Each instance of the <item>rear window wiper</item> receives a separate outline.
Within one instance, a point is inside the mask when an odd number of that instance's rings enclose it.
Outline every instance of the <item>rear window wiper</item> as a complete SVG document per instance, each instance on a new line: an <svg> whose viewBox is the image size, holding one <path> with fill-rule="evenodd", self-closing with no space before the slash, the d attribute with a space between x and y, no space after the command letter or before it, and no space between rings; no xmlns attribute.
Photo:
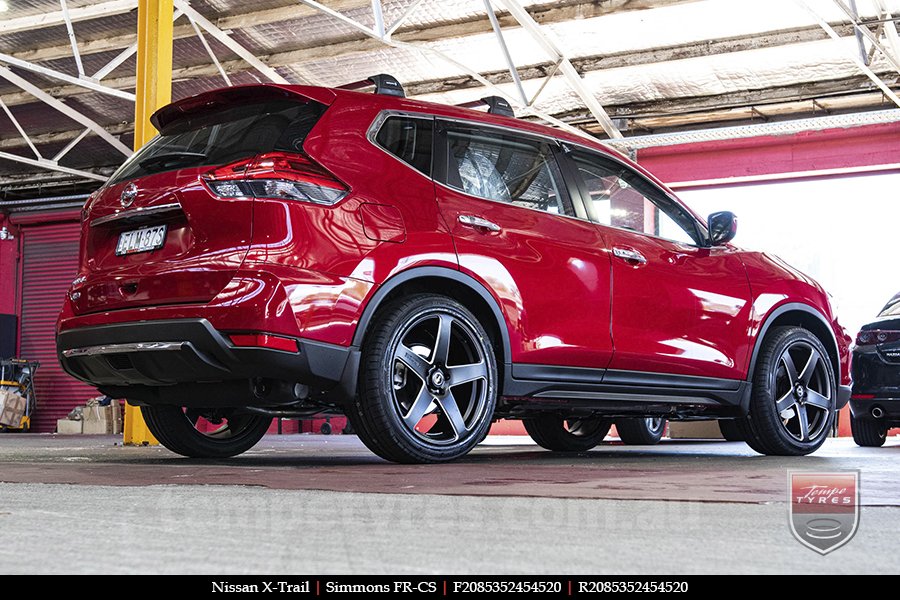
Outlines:
<svg viewBox="0 0 900 600"><path fill-rule="evenodd" d="M207 158L206 153L183 151L173 151L152 156L139 161L139 165L143 168L149 168L153 166L158 166L169 163L172 163L195 159L201 160Z"/></svg>

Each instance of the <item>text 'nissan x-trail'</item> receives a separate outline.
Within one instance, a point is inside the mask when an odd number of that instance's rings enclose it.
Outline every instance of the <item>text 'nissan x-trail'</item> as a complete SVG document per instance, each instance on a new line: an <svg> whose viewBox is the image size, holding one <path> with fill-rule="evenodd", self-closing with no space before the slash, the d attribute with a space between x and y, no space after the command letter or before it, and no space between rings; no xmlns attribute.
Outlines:
<svg viewBox="0 0 900 600"><path fill-rule="evenodd" d="M264 435L273 418L345 414L366 446L386 460L435 463L460 457L484 439L493 419L521 419L537 444L556 451L586 450L601 442L612 419L732 419L751 448L763 454L803 455L820 447L849 395L848 340L821 286L772 255L740 250L729 243L736 231L735 215L722 211L702 221L644 169L589 138L515 119L501 98L486 98L487 112L405 99L396 79L375 76L376 93L302 86L253 85L213 91L172 103L156 112L151 121L161 133L120 167L87 201L83 213L80 267L58 321L58 353L67 373L140 407L150 430L169 450L191 457L227 457L246 451Z"/></svg>

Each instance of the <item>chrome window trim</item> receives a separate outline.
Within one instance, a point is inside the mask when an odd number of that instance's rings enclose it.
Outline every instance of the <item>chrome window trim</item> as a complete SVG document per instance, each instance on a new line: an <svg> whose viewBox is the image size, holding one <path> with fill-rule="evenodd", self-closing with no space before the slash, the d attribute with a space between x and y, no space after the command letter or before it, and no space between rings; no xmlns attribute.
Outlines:
<svg viewBox="0 0 900 600"><path fill-rule="evenodd" d="M576 216L559 213L554 213L534 208L523 206L500 200L473 195L438 181L434 180L435 184L445 189L474 199L496 203L506 207L532 211L545 216L558 217L574 220L584 224L598 225L588 219L584 219Z"/></svg>
<svg viewBox="0 0 900 600"><path fill-rule="evenodd" d="M507 206L533 211L541 214L562 217L622 231L634 233L689 248L709 248L701 244L686 244L646 233L596 222L590 219L571 215L551 213L537 209L515 205L504 201L472 195L439 181L430 175L423 173L379 145L375 139L380 128L388 118L395 116L432 120L436 127L439 121L492 129L507 133L545 140L556 144L565 151L567 144L611 160L632 171L661 193L686 210L688 215L697 223L701 237L705 232L708 237L708 229L704 223L697 219L684 203L671 192L663 188L622 160L619 151L603 144L598 140L597 144L605 148L606 152L580 142L561 139L548 134L526 131L476 120L456 117L448 117L426 112L392 109L383 109L375 117L367 130L366 138L372 145L414 171L429 178L437 185L454 192L463 194L472 198L494 202Z"/></svg>
<svg viewBox="0 0 900 600"><path fill-rule="evenodd" d="M67 358L82 356L89 356L124 353L155 351L178 351L190 343L186 341L181 341L177 342L149 342L131 343L113 344L93 346L69 349L62 351L62 355Z"/></svg>
<svg viewBox="0 0 900 600"><path fill-rule="evenodd" d="M150 216L163 214L171 212L181 211L182 207L180 203L176 202L162 205L147 207L140 207L119 212L92 220L89 226L94 227L104 224L120 220L125 220L139 216Z"/></svg>

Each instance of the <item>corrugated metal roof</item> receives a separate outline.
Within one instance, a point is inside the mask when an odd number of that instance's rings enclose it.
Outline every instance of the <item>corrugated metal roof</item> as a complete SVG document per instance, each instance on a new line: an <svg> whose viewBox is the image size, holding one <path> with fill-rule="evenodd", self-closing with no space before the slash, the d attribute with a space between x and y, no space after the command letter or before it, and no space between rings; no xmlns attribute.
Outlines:
<svg viewBox="0 0 900 600"><path fill-rule="evenodd" d="M660 128L707 127L772 111L773 119L789 115L806 116L831 102L832 110L868 110L891 107L852 61L860 52L846 16L832 0L808 0L815 10L846 37L840 44L828 39L808 12L794 2L781 0L597 0L523 1L548 36L582 72L584 85L628 130L643 133ZM293 0L194 0L190 5L291 82L336 85L378 72L392 72L407 88L429 100L456 103L493 93L473 80L465 70L428 52L385 45L331 16L315 12ZM443 53L496 82L507 95L517 95L481 0L423 0L411 13L394 38ZM46 157L84 128L0 78L0 95ZM137 12L125 11L74 22L86 74L93 74L133 42ZM130 102L20 69L12 70L120 135L127 135L134 107ZM72 75L77 75L64 25L57 24L4 33L0 22L0 51ZM173 95L175 99L224 85L222 79L184 16L176 22ZM537 92L554 61L509 15L499 12L506 41L529 96ZM597 131L582 101L558 75L547 84L534 108ZM266 80L209 34L205 38L236 84ZM80 143L81 150L91 143L91 152L73 153L67 160L86 162L83 167L114 165L122 156L92 135ZM11 1L3 21L60 11L57 0ZM334 0L327 3L368 28L375 24L368 0ZM0 113L0 150L30 155L7 117ZM133 56L102 80L123 90L134 86ZM881 1L894 17L900 13L899 0L857 0L862 18L882 19L877 2ZM870 67L890 86L898 86L895 65L873 50ZM391 24L408 10L414 0L382 1L385 24ZM0 159L0 188L6 176L26 174L34 168ZM68 0L69 11L97 4L88 0Z"/></svg>

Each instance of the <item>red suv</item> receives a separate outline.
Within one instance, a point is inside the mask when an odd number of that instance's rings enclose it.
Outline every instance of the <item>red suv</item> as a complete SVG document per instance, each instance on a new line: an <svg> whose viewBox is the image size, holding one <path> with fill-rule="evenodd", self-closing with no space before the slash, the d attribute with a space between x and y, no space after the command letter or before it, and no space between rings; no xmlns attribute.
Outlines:
<svg viewBox="0 0 900 600"><path fill-rule="evenodd" d="M363 442L380 457L399 462L435 462L461 457L484 438L493 419L522 419L536 443L553 450L583 450L599 443L612 420L632 424L649 419L733 419L752 448L764 454L801 455L817 450L831 430L835 413L849 398L848 338L838 323L823 288L774 256L732 247L736 221L732 213L715 213L705 223L638 165L590 139L516 119L501 98L486 98L487 112L409 100L391 77L375 76L376 93L302 86L257 85L216 90L170 104L152 116L160 135L129 159L84 205L80 265L59 320L57 344L61 363L71 375L141 407L150 429L167 448L190 457L224 457L247 451L263 436L273 417L301 418L345 413Z"/></svg>

